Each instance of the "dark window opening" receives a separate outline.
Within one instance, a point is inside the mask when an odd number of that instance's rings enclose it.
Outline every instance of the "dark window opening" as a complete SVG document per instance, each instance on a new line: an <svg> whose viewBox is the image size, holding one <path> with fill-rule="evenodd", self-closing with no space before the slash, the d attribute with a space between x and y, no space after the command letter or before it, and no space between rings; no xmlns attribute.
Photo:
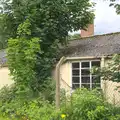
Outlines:
<svg viewBox="0 0 120 120"><path fill-rule="evenodd" d="M90 63L88 62L82 62L81 65L82 68L89 68L90 67Z"/></svg>

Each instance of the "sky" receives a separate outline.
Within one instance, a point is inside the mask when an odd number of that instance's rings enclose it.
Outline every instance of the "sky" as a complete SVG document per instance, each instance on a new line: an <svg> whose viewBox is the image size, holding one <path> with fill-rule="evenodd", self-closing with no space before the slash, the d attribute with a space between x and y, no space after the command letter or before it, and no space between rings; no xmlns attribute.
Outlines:
<svg viewBox="0 0 120 120"><path fill-rule="evenodd" d="M96 3L95 10L95 18L94 22L95 28L95 34L101 34L115 32L120 32L120 15L117 15L115 11L115 8L113 7L109 7L109 2L110 4L109 0L94 0L97 4Z"/></svg>
<svg viewBox="0 0 120 120"><path fill-rule="evenodd" d="M95 33L94 33L95 35L100 34L105 34L115 32L120 32L120 15L117 15L114 7L109 7L110 1L111 0L93 0L91 1L96 3L95 8L95 16L94 25ZM76 33L80 33L80 31L77 31L72 34ZM120 0L117 0L117 3L120 3Z"/></svg>

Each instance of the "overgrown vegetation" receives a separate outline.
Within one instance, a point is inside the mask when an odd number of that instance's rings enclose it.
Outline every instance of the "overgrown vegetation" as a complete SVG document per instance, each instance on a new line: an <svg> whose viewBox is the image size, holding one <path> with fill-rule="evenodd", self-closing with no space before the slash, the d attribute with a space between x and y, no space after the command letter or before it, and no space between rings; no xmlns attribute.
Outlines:
<svg viewBox="0 0 120 120"><path fill-rule="evenodd" d="M29 28L31 27L31 25L28 19L24 22L25 23L20 24L17 31L18 31L17 34L18 34L17 38L13 39L12 38L8 40L8 47L7 52L8 60L8 64L12 77L13 75L13 79L17 84L17 86L25 86L27 87L32 86L33 82L36 81L36 74L34 69L37 61L37 54L35 54L40 52L39 38L29 38L29 37L31 34L31 32Z"/></svg>
<svg viewBox="0 0 120 120"><path fill-rule="evenodd" d="M1 36L6 39L9 39L8 46L8 61L11 73L14 77L15 81L23 81L22 84L28 85L28 80L29 82L29 86L34 90L42 91L41 90L41 85L45 83L43 82L48 79L51 75L51 73L53 66L56 62L62 56L59 52L59 46L60 44L65 45L67 41L68 33L69 31L73 31L78 30L82 28L86 28L89 23L92 23L94 17L93 10L92 11L93 4L88 1L90 0L71 0L73 1L67 0L34 0L36 1L30 0L0 0L1 4L0 19L0 31L2 31L0 36ZM36 53L37 56L33 57L33 53ZM31 64L30 61L34 62L30 67L29 65ZM29 26L26 31L26 25L30 25ZM39 50L41 51L38 51L38 46L40 46ZM29 74L28 76L28 77L25 75ZM18 61L18 65L16 64ZM15 64L12 63L15 62ZM29 77L30 74L31 77ZM29 55L32 54L31 56ZM34 76L33 74L34 71Z"/></svg>
<svg viewBox="0 0 120 120"><path fill-rule="evenodd" d="M78 41L81 37L80 34L76 33L78 34L69 35L68 38L68 40L73 40L78 39Z"/></svg>
<svg viewBox="0 0 120 120"><path fill-rule="evenodd" d="M87 120L119 120L120 118L120 108L118 107L113 106L105 102L104 101L104 100L101 93L96 90L92 90L90 91L86 89L77 89L72 95L72 97L67 97L66 101L61 103L63 104L62 105L60 111L56 111L55 108L54 101L53 103L49 103L51 102L45 100L43 97L39 97L35 98L32 93L31 91L31 94L27 91L23 93L21 93L17 92L17 89L18 88L14 87L10 89L6 88L3 88L0 92L0 111L1 117L5 117L13 120Z"/></svg>
<svg viewBox="0 0 120 120"><path fill-rule="evenodd" d="M31 91L27 89L22 92L15 86L11 87L13 88L3 88L0 93L0 113L2 117L7 117L11 120L11 119L14 120L14 119L17 120L40 120L38 119L45 120L49 120L52 114L54 113L55 109L54 105L49 103L50 102L46 100L40 95L39 97L34 95L35 94Z"/></svg>
<svg viewBox="0 0 120 120"><path fill-rule="evenodd" d="M116 107L107 103L105 103L101 93L95 90L79 89L75 91L72 95L66 98L65 94L61 94L61 109L58 111L55 110L55 85L51 78L51 73L53 66L60 57L59 45L65 45L67 41L69 31L73 31L78 30L81 28L85 28L88 24L93 22L94 15L91 9L93 5L87 0L34 0L36 1L28 0L1 0L0 23L0 36L4 39L2 39L6 44L6 39L8 43L7 53L9 69L14 81L15 81L14 85L10 87L6 87L0 90L0 114L1 119L9 120L63 120L61 119L68 120L120 120L120 111L119 107ZM111 71L113 79L115 80L115 77L113 77L116 73Z"/></svg>
<svg viewBox="0 0 120 120"><path fill-rule="evenodd" d="M100 68L93 68L93 72L97 74L102 77L103 80L107 80L115 82L120 82L120 55L116 54L114 55L113 56L113 57L109 59L108 60L108 61L104 67Z"/></svg>

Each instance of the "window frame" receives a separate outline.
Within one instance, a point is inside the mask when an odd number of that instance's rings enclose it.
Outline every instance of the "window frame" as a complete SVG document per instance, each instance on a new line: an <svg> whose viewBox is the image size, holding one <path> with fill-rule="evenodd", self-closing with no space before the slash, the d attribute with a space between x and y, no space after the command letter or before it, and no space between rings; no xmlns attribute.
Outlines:
<svg viewBox="0 0 120 120"><path fill-rule="evenodd" d="M92 62L96 61L100 62L100 68L101 66L101 60L99 59L95 59L93 60L81 60L77 61L79 60L75 61L71 61L71 87L73 91L74 89L73 88L73 82L72 78L75 77L79 77L79 83L74 83L75 84L79 84L80 89L82 86L82 81L81 78L82 78L81 71L83 69L87 70L87 69L91 70L92 66ZM82 62L89 62L90 66L89 64L89 69L88 67L84 68L81 67L82 65L81 66ZM90 74L90 83L89 83L87 84L91 84L90 85L90 89L94 88L91 86L93 86L92 79L93 75L94 77L95 75ZM72 71L72 70L79 70L79 75L75 76L73 76ZM79 68L75 68L73 69L72 64L74 63L79 63ZM100 89L101 87L101 77L100 79L100 83L96 83L96 84L100 84ZM83 84L88 85L86 84L88 83L83 83ZM85 75L86 77L88 76L86 75Z"/></svg>

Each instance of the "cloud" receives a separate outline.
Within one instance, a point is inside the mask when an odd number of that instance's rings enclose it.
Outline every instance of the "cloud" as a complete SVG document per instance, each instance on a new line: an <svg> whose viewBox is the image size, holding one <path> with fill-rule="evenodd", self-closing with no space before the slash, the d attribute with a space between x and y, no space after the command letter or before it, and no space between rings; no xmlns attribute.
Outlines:
<svg viewBox="0 0 120 120"><path fill-rule="evenodd" d="M111 0L91 0L92 2L96 2L95 9L95 18L94 22L95 28L95 34L103 34L115 32L120 32L120 15L118 15L117 16L116 11L114 7L109 7L110 1ZM117 3L120 3L120 0L117 0ZM80 31L76 31L75 33L80 33Z"/></svg>
<svg viewBox="0 0 120 120"><path fill-rule="evenodd" d="M95 28L95 34L101 34L115 32L119 32L120 30L120 15L117 15L115 11L115 8L111 7L109 7L110 2L106 0L107 1L103 0L105 1L100 0L102 1L97 1L97 3L95 7L96 11L95 9L95 22L94 20Z"/></svg>

